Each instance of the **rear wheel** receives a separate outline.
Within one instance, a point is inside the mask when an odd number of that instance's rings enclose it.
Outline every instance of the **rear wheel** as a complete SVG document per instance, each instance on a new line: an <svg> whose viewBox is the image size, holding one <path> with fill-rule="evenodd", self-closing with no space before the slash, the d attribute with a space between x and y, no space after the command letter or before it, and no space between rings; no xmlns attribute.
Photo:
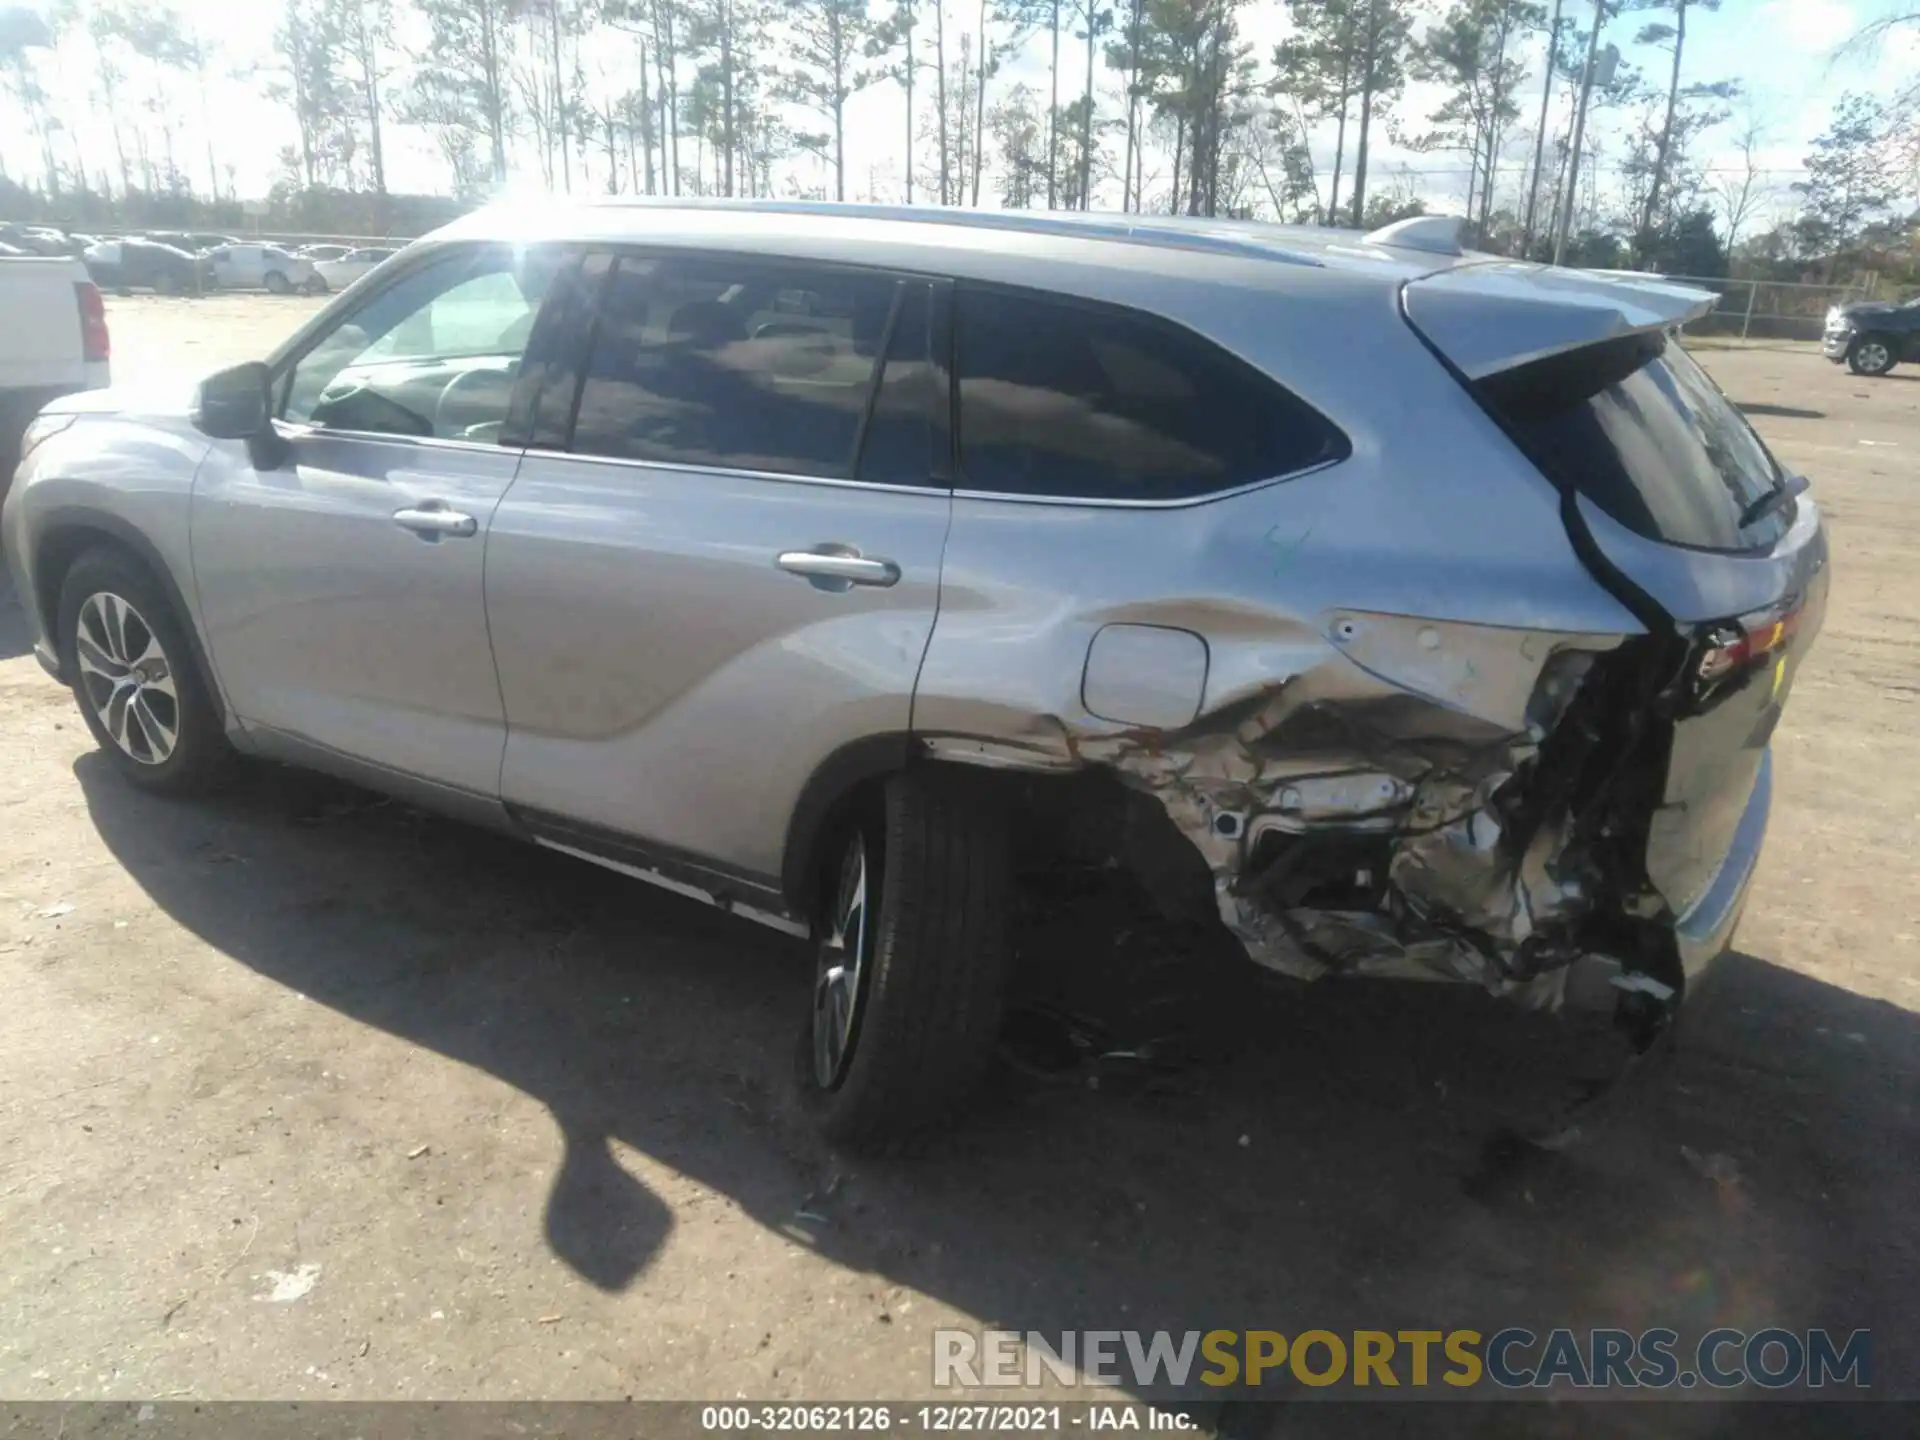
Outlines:
<svg viewBox="0 0 1920 1440"><path fill-rule="evenodd" d="M307 295L316 296L327 294L330 290L327 281L317 274L307 279L302 288Z"/></svg>
<svg viewBox="0 0 1920 1440"><path fill-rule="evenodd" d="M986 800L938 772L892 776L879 800L843 826L823 883L815 925L816 965L809 1015L798 1057L799 1081L806 1104L829 1139L858 1149L893 1149L951 1118L977 1086L994 1054L1004 1000L1011 879L1002 817Z"/></svg>
<svg viewBox="0 0 1920 1440"><path fill-rule="evenodd" d="M264 284L267 291L277 295L284 295L291 292L291 285L286 275L278 270L267 272L264 278Z"/></svg>
<svg viewBox="0 0 1920 1440"><path fill-rule="evenodd" d="M85 721L103 752L127 780L143 788L164 793L185 793L201 787L216 773L229 754L220 717L195 665L185 632L161 587L143 566L119 550L103 548L84 552L69 569L61 586L57 635L63 666Z"/></svg>
<svg viewBox="0 0 1920 1440"><path fill-rule="evenodd" d="M1850 367L1855 374L1871 376L1883 375L1891 370L1896 362L1894 349L1890 341L1883 336L1869 335L1856 340L1846 356Z"/></svg>

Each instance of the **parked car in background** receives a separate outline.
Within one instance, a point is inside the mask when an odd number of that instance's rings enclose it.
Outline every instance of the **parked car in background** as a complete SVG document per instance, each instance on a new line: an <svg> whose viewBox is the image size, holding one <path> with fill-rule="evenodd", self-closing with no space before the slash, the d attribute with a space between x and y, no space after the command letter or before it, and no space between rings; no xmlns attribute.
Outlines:
<svg viewBox="0 0 1920 1440"><path fill-rule="evenodd" d="M214 280L223 289L263 288L276 295L297 292L320 293L326 287L316 274L312 261L277 246L249 243L223 245L210 252Z"/></svg>
<svg viewBox="0 0 1920 1440"><path fill-rule="evenodd" d="M307 245L298 248L295 253L305 258L318 262L339 260L351 252L353 247L339 244L327 243Z"/></svg>
<svg viewBox="0 0 1920 1440"><path fill-rule="evenodd" d="M260 360L205 378L196 394L69 397L15 478L2 537L43 666L68 684L106 764L143 789L181 793L211 778L231 749L334 771L810 939L812 984L791 986L800 1104L834 1140L885 1145L960 1110L995 1052L1019 885L1118 870L1162 916L1282 976L1462 981L1653 1044L1734 932L1768 826L1773 732L1825 609L1828 543L1819 509L1670 333L1717 297L1656 279L1608 280L1466 252L1459 221L1420 217L1366 235L1211 220L766 203L486 209L414 244Z"/></svg>
<svg viewBox="0 0 1920 1440"><path fill-rule="evenodd" d="M31 227L27 233L38 245L40 254L74 257L80 256L91 240L49 227Z"/></svg>
<svg viewBox="0 0 1920 1440"><path fill-rule="evenodd" d="M65 233L46 227L21 225L13 223L0 223L0 242L28 255L55 256L73 255L78 253Z"/></svg>
<svg viewBox="0 0 1920 1440"><path fill-rule="evenodd" d="M316 271L329 290L341 290L356 281L396 253L394 249L376 248L351 250L340 258L316 261Z"/></svg>
<svg viewBox="0 0 1920 1440"><path fill-rule="evenodd" d="M194 236L186 232L148 231L142 238L159 244L163 244L190 254L199 254L203 248Z"/></svg>
<svg viewBox="0 0 1920 1440"><path fill-rule="evenodd" d="M1902 361L1920 358L1920 296L1899 303L1867 301L1835 306L1827 312L1822 351L1832 363L1846 363L1857 375L1874 376L1886 374Z"/></svg>
<svg viewBox="0 0 1920 1440"><path fill-rule="evenodd" d="M18 256L0 259L0 344L0 496L4 494L18 458L23 431L47 402L80 391L108 385L110 344L103 300L84 263L73 257Z"/></svg>
<svg viewBox="0 0 1920 1440"><path fill-rule="evenodd" d="M213 281L212 266L205 260L178 248L143 239L104 240L88 248L82 257L89 274L101 288L111 290L151 289L158 294L195 294L203 292Z"/></svg>

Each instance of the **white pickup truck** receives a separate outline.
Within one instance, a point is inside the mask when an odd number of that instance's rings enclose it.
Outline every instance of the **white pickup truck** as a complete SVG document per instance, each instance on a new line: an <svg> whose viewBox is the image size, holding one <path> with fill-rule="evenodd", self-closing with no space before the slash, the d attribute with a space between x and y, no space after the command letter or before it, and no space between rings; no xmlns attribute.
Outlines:
<svg viewBox="0 0 1920 1440"><path fill-rule="evenodd" d="M110 341L103 299L82 262L72 257L0 257L0 496L4 494L18 459L22 432L44 404L60 396L109 384Z"/></svg>

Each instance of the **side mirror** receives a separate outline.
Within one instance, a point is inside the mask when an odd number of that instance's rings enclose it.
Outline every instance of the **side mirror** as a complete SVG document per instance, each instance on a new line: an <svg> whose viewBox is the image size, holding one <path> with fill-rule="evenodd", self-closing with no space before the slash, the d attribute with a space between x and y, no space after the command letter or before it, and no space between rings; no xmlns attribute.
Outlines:
<svg viewBox="0 0 1920 1440"><path fill-rule="evenodd" d="M198 386L192 410L192 424L209 438L253 440L271 434L270 375L265 363L249 362L207 376Z"/></svg>

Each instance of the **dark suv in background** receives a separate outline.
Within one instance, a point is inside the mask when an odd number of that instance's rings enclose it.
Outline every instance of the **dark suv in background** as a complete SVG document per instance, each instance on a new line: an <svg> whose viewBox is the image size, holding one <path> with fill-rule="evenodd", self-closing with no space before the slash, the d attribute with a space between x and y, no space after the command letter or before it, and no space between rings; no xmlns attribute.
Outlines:
<svg viewBox="0 0 1920 1440"><path fill-rule="evenodd" d="M1920 347L1920 295L1899 303L1871 301L1835 306L1827 312L1822 351L1835 364L1846 362L1855 374L1878 376L1888 373L1897 363L1913 358Z"/></svg>

